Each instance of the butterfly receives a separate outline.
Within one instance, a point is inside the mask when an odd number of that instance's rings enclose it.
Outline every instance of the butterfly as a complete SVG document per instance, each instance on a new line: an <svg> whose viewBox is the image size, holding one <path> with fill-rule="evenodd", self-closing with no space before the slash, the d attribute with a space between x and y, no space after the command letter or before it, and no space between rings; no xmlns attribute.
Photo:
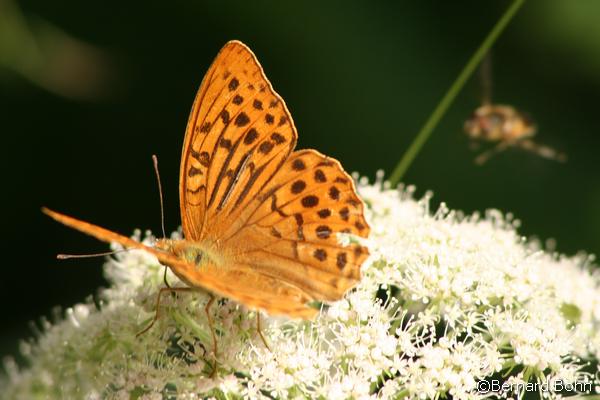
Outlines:
<svg viewBox="0 0 600 400"><path fill-rule="evenodd" d="M253 52L240 41L230 41L221 50L206 74L194 101L187 125L181 159L179 192L181 217L184 240L158 239L154 246L148 246L106 229L45 208L43 212L59 222L106 242L116 242L127 248L145 250L170 269L189 287L233 300L249 308L294 318L310 319L318 312L309 302L338 300L361 279L360 267L369 254L368 248L353 239L347 247L340 244L337 234L344 233L366 238L370 229L363 212L363 204L356 192L352 178L345 172L339 162L314 150L294 150L297 139L296 127L283 100L274 90Z"/></svg>

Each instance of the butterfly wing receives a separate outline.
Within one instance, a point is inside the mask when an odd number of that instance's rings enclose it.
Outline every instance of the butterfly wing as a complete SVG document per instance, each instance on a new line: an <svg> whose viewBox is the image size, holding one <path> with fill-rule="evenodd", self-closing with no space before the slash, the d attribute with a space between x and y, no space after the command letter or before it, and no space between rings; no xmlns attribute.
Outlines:
<svg viewBox="0 0 600 400"><path fill-rule="evenodd" d="M180 204L184 234L187 239L198 241L207 237L206 232L226 222L219 215L226 208L230 213L245 206L249 200L250 195L264 187L287 158L295 146L297 135L290 115L284 103L265 76L261 66L250 49L240 42L232 40L223 47L205 76L192 107L184 142L180 172Z"/></svg>
<svg viewBox="0 0 600 400"><path fill-rule="evenodd" d="M347 246L341 246L337 233L352 234L361 237L368 237L369 227L363 215L363 205L356 193L352 179L345 173L338 161L323 155L314 150L302 150L293 153L264 190L254 196L252 203L229 224L227 231L219 233L222 247L236 249L234 256L238 263L246 265L249 270L274 277L291 284L320 300L337 300L360 280L360 267L368 256L368 249L355 241Z"/></svg>
<svg viewBox="0 0 600 400"><path fill-rule="evenodd" d="M190 285L194 287L206 288L214 294L232 299L249 307L268 310L271 314L286 315L301 318L311 318L318 311L305 305L312 298L299 289L270 277L245 271L243 269L234 267L225 269L209 265L205 268L198 269L196 265L187 262L170 253L162 251L93 224L44 208L41 210L58 222L87 234L107 243L117 242L127 248L143 250L155 256L163 264L167 265L183 274Z"/></svg>
<svg viewBox="0 0 600 400"><path fill-rule="evenodd" d="M367 237L369 229L362 212L362 203L357 196L351 179L336 161L311 150L292 153L297 137L295 126L284 102L272 87L253 53L242 43L234 41L225 45L206 74L193 106L186 134L180 173L180 201L184 233L187 239L201 242L221 254L226 254L228 262L214 273L227 274L235 281L236 293L245 293L243 303L249 305L272 298L277 299L277 292L298 291L296 297L287 296L260 306L270 313L277 313L277 307L296 308L308 299L337 300L360 279L360 266L369 254L365 247L355 243L348 247L340 246L336 233L342 232ZM198 285L212 290L210 281L197 281Z"/></svg>
<svg viewBox="0 0 600 400"><path fill-rule="evenodd" d="M362 213L362 202L358 199L351 179L337 162L314 151L300 151L290 157L296 142L297 134L290 114L283 100L273 89L256 58L248 48L239 42L229 42L219 53L204 79L195 101L187 130L180 173L180 193L183 228L187 239L201 241L221 252L230 254L230 264L250 275L268 276L283 284L291 285L319 300L337 300L360 279L360 266L368 255L367 249L357 244L344 248L338 244L337 232L353 233L366 238L369 229Z"/></svg>
<svg viewBox="0 0 600 400"><path fill-rule="evenodd" d="M210 291L222 296L229 298L252 309L260 309L266 311L271 315L282 315L295 318L311 319L319 310L305 305L314 298L295 286L273 277L255 272L243 265L234 265L227 268L210 267L210 270L204 270L200 273L195 272L186 276L192 286L209 287Z"/></svg>
<svg viewBox="0 0 600 400"><path fill-rule="evenodd" d="M170 262L174 256L145 245L128 237L119 234L93 224L62 214L44 207L43 206L42 212L52 218L56 221L102 241L109 243L118 243L128 248L145 250L163 259L168 260L163 256L172 256L167 258Z"/></svg>

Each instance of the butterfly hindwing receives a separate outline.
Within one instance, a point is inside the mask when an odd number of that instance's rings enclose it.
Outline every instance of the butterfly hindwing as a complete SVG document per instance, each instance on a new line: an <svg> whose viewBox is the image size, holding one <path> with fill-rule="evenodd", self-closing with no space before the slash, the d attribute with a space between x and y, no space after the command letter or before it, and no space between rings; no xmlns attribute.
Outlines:
<svg viewBox="0 0 600 400"><path fill-rule="evenodd" d="M368 236L369 228L363 216L363 206L356 194L352 179L344 172L340 163L313 150L301 150L293 153L264 190L257 195L255 199L221 237L222 245L236 250L235 256L238 262L247 264L251 270L278 278L300 288L318 299L325 300L339 299L347 289L355 285L360 278L360 267L369 254L367 248L355 242L345 247L339 243L338 232L364 237Z"/></svg>
<svg viewBox="0 0 600 400"><path fill-rule="evenodd" d="M279 279L266 275L256 273L244 265L231 265L227 268L211 268L190 274L186 278L190 285L209 288L211 292L231 299L252 309L259 309L267 311L270 315L284 315L295 318L310 319L317 313L317 309L309 307L306 303L313 300L312 296L300 289Z"/></svg>

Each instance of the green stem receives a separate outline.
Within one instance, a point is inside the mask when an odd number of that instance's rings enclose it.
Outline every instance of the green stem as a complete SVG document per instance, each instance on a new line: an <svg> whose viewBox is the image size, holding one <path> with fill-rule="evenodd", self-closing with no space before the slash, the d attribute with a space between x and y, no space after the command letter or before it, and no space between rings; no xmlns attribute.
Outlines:
<svg viewBox="0 0 600 400"><path fill-rule="evenodd" d="M473 55L432 113L419 132L388 179L393 188L398 184L428 138L459 92L502 32L522 5L525 0L515 0L505 12L495 25L477 50Z"/></svg>
<svg viewBox="0 0 600 400"><path fill-rule="evenodd" d="M212 343L212 337L201 325L197 323L195 319L191 317L188 313L179 309L172 309L172 315L173 319L175 319L177 323L188 327L199 338L202 343Z"/></svg>

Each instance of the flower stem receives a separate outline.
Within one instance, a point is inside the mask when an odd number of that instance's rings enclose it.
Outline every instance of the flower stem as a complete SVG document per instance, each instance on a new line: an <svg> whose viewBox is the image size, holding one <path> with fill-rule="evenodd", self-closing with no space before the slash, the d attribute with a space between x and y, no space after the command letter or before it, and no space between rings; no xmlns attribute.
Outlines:
<svg viewBox="0 0 600 400"><path fill-rule="evenodd" d="M508 24L522 5L525 0L514 0L513 2L498 21L465 66L436 107L415 138L393 171L388 179L392 186L396 186L400 181L422 147L436 126L466 82Z"/></svg>
<svg viewBox="0 0 600 400"><path fill-rule="evenodd" d="M210 343L212 339L211 335L204 330L187 312L181 310L175 309L172 312L172 316L178 323L186 326L200 339L202 343Z"/></svg>

